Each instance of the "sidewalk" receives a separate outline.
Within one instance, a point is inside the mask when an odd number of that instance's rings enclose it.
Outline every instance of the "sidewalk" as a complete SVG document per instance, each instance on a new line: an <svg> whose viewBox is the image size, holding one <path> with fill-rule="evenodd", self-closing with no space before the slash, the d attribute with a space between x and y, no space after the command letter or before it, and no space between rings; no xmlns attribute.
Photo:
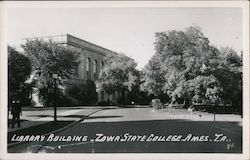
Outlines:
<svg viewBox="0 0 250 160"><path fill-rule="evenodd" d="M161 109L157 110L150 108L145 108L140 107L142 108L123 108L112 110L106 110L95 114L95 117L105 117L103 118L94 118L94 117L86 119L85 122L114 122L135 121L143 121L162 120L181 120L185 121L202 122L214 122L214 114L205 112L195 111L191 112L186 109L173 109L175 110ZM215 117L215 122L236 123L241 126L242 126L242 119L240 115L228 114L216 114Z"/></svg>
<svg viewBox="0 0 250 160"><path fill-rule="evenodd" d="M197 111L192 112L188 112L187 110L182 109L172 110L170 111L165 109L159 110L153 110L150 108L122 108L115 110L120 107L111 106L107 107L95 106L86 106L82 107L57 107L57 120L67 122L75 122L80 120L91 113L99 110L106 109L116 109L109 111L105 111L96 115L103 114L107 112L112 113L112 115L118 115L122 117L114 118L107 118L103 121L109 121L107 120L116 121L122 121L127 118L126 113L131 115L135 114L134 118L130 116L130 120L155 119L183 119L195 121L214 121L214 115L210 113ZM15 124L15 128L11 128L11 123L8 127L8 132L14 132L20 130L26 129L35 126L37 126L52 122L54 121L54 112L53 108L24 108L23 113L21 117L21 127L17 127L17 124ZM215 114L215 120L218 121L237 122L242 126L242 119L240 115L224 114ZM9 119L10 117L10 121L12 117L10 114ZM92 120L97 121L99 120ZM87 121L93 121L89 120Z"/></svg>
<svg viewBox="0 0 250 160"><path fill-rule="evenodd" d="M32 127L41 125L55 121L54 120L54 112L53 108L42 109L38 108L32 108L28 109L26 108L22 111L21 120L21 127L17 127L17 123L13 129L10 122L8 129L8 133L26 129ZM105 108L103 107L58 107L57 110L57 121L62 121L73 122L81 120L83 118L89 114L95 111L100 110ZM12 117L13 116L9 115L10 120L11 122Z"/></svg>

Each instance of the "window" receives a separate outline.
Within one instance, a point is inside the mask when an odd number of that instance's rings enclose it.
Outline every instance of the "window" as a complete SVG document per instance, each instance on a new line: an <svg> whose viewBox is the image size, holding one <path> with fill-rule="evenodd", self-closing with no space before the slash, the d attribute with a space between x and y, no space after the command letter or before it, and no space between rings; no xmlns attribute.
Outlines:
<svg viewBox="0 0 250 160"><path fill-rule="evenodd" d="M90 72L91 66L91 62L90 58L87 58L86 66L87 78L90 79L91 77Z"/></svg>
<svg viewBox="0 0 250 160"><path fill-rule="evenodd" d="M104 67L104 62L101 62L101 69L105 68Z"/></svg>
<svg viewBox="0 0 250 160"><path fill-rule="evenodd" d="M97 60L96 59L94 62L94 70L93 68L95 74L96 72L97 74L98 64Z"/></svg>
<svg viewBox="0 0 250 160"><path fill-rule="evenodd" d="M90 63L90 58L87 59L86 67L86 71L90 71L90 65L91 61Z"/></svg>
<svg viewBox="0 0 250 160"><path fill-rule="evenodd" d="M96 59L94 62L93 70L94 72L94 78L95 80L98 79L98 63Z"/></svg>

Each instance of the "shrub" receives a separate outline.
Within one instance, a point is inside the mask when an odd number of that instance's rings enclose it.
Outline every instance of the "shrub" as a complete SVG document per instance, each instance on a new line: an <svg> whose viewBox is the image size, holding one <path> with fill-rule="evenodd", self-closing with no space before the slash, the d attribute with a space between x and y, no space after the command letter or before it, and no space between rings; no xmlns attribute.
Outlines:
<svg viewBox="0 0 250 160"><path fill-rule="evenodd" d="M66 94L71 100L74 105L95 105L98 99L98 95L96 91L96 87L95 83L91 80L88 80L83 82L74 84L70 86L66 89Z"/></svg>

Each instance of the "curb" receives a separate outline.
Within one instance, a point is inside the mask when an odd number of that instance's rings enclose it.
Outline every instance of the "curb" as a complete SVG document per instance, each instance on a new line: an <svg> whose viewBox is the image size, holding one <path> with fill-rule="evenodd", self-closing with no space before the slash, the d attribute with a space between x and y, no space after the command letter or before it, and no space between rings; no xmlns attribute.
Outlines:
<svg viewBox="0 0 250 160"><path fill-rule="evenodd" d="M60 128L56 130L49 132L45 134L42 135L46 136L47 136L47 135L60 132L68 128L69 128L79 122L83 120L91 115L96 113L97 112L104 110L106 110L106 108L102 109L101 109L93 112L85 116L84 116L78 120L74 122L73 122L70 124L62 128ZM20 142L16 142L8 144L7 147L10 148L20 144L30 143L27 141L22 141ZM37 151L37 152L35 152L36 154L40 149L40 148L46 144L48 143L46 143L42 145Z"/></svg>

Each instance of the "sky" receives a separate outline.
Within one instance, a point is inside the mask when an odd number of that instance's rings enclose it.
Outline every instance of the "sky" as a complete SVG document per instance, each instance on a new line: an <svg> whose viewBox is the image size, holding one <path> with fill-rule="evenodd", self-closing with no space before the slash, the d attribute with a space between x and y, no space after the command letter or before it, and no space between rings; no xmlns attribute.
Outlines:
<svg viewBox="0 0 250 160"><path fill-rule="evenodd" d="M24 38L48 36L66 34L70 34L77 37L119 53L123 53L135 59L138 65L138 69L143 68L155 52L154 49L155 33L172 30L184 30L188 27L194 25L201 27L203 33L209 39L210 43L218 48L228 46L233 48L239 53L242 49L242 12L241 8L168 8L136 8L131 8L9 8L7 16L8 23L7 40L9 45L13 46L20 50L20 44L24 42Z"/></svg>

